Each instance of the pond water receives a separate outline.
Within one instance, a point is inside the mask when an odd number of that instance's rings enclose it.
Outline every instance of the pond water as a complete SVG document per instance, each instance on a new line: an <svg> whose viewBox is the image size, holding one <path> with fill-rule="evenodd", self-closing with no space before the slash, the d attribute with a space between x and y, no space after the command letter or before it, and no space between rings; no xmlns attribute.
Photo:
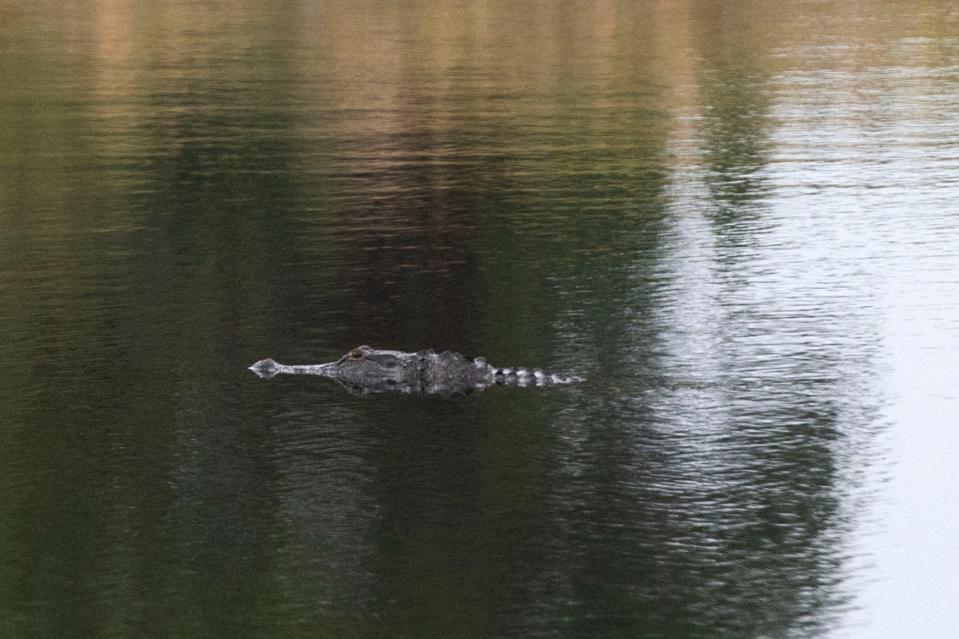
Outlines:
<svg viewBox="0 0 959 639"><path fill-rule="evenodd" d="M959 525L954 468L959 432L959 10L953 2L643 3L370 2L90 2L0 4L0 466L0 635L40 637L946 637L955 631ZM586 382L562 388L493 388L461 397L352 394L320 377L257 378L246 367L265 356L287 363L322 363L364 343L409 351L431 347L485 356L500 366L534 366L582 375Z"/></svg>

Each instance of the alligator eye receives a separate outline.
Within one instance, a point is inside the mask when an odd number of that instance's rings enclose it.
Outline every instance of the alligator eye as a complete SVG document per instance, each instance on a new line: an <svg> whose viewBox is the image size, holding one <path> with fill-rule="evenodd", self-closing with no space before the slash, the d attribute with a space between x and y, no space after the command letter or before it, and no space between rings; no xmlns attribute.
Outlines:
<svg viewBox="0 0 959 639"><path fill-rule="evenodd" d="M363 358L363 352L357 349L356 350L350 351L347 355L348 358L352 360L358 360Z"/></svg>

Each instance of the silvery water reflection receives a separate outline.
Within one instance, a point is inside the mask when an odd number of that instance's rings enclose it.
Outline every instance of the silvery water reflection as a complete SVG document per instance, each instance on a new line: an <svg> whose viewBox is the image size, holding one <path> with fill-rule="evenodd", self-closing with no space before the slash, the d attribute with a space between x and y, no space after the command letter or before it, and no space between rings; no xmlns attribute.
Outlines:
<svg viewBox="0 0 959 639"><path fill-rule="evenodd" d="M955 273L957 105L955 16L946 2L887 4L864 17L828 3L799 4L794 10L714 4L537 6L520 15L509 4L333 5L143 7L122 2L57 12L26 6L2 9L0 140L0 359L15 363L0 401L0 626L7 635L338 636L757 636L884 635L920 616L931 636L954 620L943 602L950 565L948 512L920 526L884 498L889 478L903 503L944 504L949 484L915 468L944 468L935 453L956 443L943 416L955 413L959 316ZM255 380L244 368L267 354L283 361L326 361L357 343L443 348L585 374L589 382L559 391L497 389L459 399L349 396L309 378ZM921 575L902 565L916 555L871 542L886 527L939 557ZM890 574L924 595L889 607L889 591L862 585ZM928 437L929 455L905 445L915 432Z"/></svg>

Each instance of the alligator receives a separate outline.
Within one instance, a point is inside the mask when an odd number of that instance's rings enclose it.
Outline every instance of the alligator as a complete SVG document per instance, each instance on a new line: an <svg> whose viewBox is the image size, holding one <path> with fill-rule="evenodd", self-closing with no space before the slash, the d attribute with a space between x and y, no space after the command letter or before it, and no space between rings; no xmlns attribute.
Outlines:
<svg viewBox="0 0 959 639"><path fill-rule="evenodd" d="M578 376L544 372L538 369L494 367L481 357L473 358L449 351L437 353L432 350L409 352L376 349L363 345L351 350L338 360L330 363L310 365L284 365L270 359L259 360L248 368L262 378L271 378L279 374L305 374L332 378L352 390L365 393L386 391L423 394L464 394L494 385L521 386L540 386L575 383L584 380Z"/></svg>

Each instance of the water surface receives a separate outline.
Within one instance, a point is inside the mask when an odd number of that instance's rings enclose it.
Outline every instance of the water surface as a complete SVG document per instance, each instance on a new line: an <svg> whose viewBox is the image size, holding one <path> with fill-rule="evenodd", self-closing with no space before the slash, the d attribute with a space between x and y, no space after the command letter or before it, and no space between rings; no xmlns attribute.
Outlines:
<svg viewBox="0 0 959 639"><path fill-rule="evenodd" d="M69 5L6 3L0 10L0 362L0 632L8 636L657 637L945 637L955 628L956 520L953 469L959 392L959 14L950 2L650 3L515 4L496 2L151 4L119 0ZM536 366L585 376L583 385L549 389L496 388L459 398L355 395L317 377L257 378L245 368L264 356L291 363L326 362L361 343L411 350L431 347L484 355L499 366Z"/></svg>

